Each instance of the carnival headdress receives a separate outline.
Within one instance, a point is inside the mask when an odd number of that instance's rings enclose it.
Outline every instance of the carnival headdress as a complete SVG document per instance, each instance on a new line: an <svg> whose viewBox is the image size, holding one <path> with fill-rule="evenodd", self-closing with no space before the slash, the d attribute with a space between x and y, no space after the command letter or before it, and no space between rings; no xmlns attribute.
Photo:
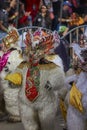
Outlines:
<svg viewBox="0 0 87 130"><path fill-rule="evenodd" d="M60 42L58 33L55 31L56 32L47 31L42 28L38 28L38 29L34 31L30 30L26 33L26 37L25 41L26 47L27 48L29 53L27 54L29 54L29 58L33 61L37 59L38 60L39 60L43 57L45 57L45 55L50 54L51 54L51 50L54 49L56 43L57 47L58 46Z"/></svg>

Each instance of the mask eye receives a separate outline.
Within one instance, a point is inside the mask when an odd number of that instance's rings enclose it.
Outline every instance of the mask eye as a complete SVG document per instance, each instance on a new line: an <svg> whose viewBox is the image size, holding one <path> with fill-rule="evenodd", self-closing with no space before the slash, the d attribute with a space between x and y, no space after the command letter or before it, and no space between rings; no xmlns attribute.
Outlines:
<svg viewBox="0 0 87 130"><path fill-rule="evenodd" d="M10 62L7 63L10 64Z"/></svg>

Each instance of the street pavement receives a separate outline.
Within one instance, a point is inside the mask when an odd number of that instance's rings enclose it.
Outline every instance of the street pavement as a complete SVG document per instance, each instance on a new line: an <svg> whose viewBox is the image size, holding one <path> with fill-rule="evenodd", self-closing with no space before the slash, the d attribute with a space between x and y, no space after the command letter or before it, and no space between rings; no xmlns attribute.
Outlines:
<svg viewBox="0 0 87 130"><path fill-rule="evenodd" d="M0 122L0 130L24 130L23 124L21 123L11 123L4 121L5 122ZM58 129L59 130L63 130L64 126L64 122L62 118L61 117L60 115L59 118L60 123Z"/></svg>
<svg viewBox="0 0 87 130"><path fill-rule="evenodd" d="M24 130L24 128L22 124L23 123L12 123L4 122L0 122L0 130Z"/></svg>

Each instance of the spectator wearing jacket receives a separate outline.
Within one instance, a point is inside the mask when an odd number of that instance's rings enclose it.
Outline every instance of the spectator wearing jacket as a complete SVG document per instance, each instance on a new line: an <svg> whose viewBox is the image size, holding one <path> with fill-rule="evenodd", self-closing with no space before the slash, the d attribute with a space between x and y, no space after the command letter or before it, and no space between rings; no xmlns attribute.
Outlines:
<svg viewBox="0 0 87 130"><path fill-rule="evenodd" d="M41 8L40 12L38 13L34 21L33 25L36 26L43 27L44 28L51 29L51 20L49 14L49 13L46 6L42 5Z"/></svg>
<svg viewBox="0 0 87 130"><path fill-rule="evenodd" d="M60 17L60 10L61 4L61 0L42 0L42 1L47 7L49 11L51 20L52 20L52 25L51 29L54 30L55 30L58 23L58 19L57 21L58 17Z"/></svg>

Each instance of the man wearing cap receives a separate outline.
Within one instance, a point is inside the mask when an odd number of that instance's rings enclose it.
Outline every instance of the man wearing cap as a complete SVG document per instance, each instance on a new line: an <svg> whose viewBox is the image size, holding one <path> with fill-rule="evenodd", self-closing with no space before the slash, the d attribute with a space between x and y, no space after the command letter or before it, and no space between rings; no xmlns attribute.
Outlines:
<svg viewBox="0 0 87 130"><path fill-rule="evenodd" d="M63 3L62 16L62 18L58 18L58 21L61 22L61 25L66 26L68 26L69 18L72 12L71 10L72 4L68 1L66 1L64 2Z"/></svg>

